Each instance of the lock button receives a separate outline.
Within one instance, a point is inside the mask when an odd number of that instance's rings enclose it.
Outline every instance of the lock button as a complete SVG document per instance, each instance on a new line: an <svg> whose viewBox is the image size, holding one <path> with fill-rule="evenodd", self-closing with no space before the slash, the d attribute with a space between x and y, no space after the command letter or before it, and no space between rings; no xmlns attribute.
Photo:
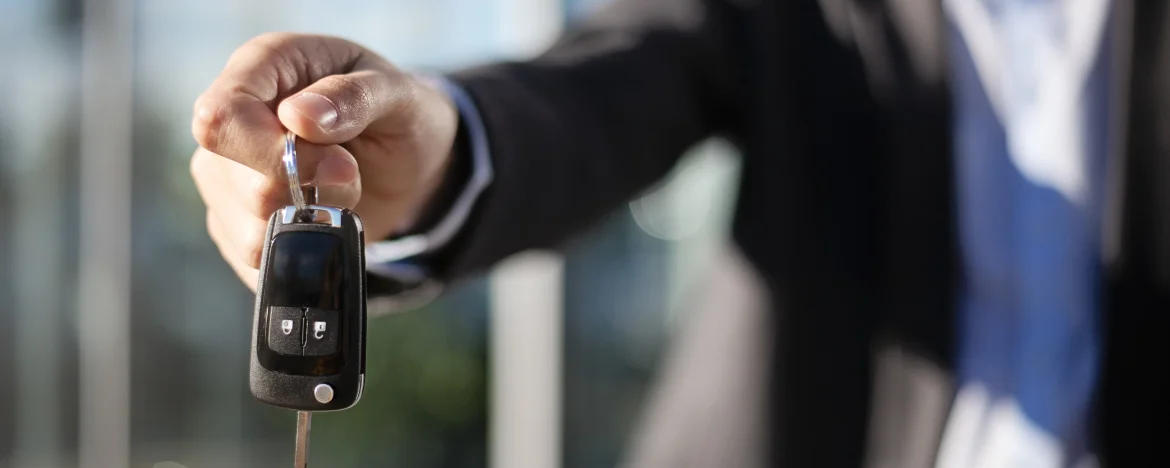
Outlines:
<svg viewBox="0 0 1170 468"><path fill-rule="evenodd" d="M305 325L306 329L304 351L304 356L328 356L338 353L339 331L338 324L339 315L338 311L314 308L308 308L305 314Z"/></svg>
<svg viewBox="0 0 1170 468"><path fill-rule="evenodd" d="M304 321L302 309L297 307L270 307L269 312L269 320L267 334L267 347L280 354L289 355L302 355L302 341Z"/></svg>

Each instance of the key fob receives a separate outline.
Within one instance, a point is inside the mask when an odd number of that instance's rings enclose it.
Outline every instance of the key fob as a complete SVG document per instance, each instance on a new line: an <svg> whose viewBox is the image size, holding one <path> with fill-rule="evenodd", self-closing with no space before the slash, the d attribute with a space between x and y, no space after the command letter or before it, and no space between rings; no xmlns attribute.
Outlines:
<svg viewBox="0 0 1170 468"><path fill-rule="evenodd" d="M348 209L310 205L298 215L296 208L289 206L276 211L269 221L258 278L250 358L250 390L257 399L274 406L305 411L329 411L349 408L359 400L363 389L365 364L366 290L363 228L359 217Z"/></svg>

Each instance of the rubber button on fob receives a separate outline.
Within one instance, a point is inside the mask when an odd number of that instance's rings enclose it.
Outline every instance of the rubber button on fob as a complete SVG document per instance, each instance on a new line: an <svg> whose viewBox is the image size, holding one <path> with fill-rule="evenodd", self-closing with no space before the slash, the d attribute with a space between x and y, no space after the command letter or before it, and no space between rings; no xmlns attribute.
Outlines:
<svg viewBox="0 0 1170 468"><path fill-rule="evenodd" d="M269 312L269 319L267 335L268 347L278 353L286 355L302 355L303 317L302 308L292 307L270 307Z"/></svg>
<svg viewBox="0 0 1170 468"><path fill-rule="evenodd" d="M338 323L339 315L337 311L313 308L308 308L305 315L306 336L304 350L304 356L328 356L338 352L339 332Z"/></svg>

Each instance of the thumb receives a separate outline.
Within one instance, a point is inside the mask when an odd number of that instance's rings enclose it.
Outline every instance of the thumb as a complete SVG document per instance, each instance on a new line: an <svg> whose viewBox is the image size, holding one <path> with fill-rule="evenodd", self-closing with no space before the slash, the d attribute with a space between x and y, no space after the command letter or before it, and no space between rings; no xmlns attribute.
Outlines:
<svg viewBox="0 0 1170 468"><path fill-rule="evenodd" d="M342 144L355 138L374 122L382 118L405 110L411 98L410 83L404 73L387 68L357 69L351 73L327 76L281 102L277 111L280 122L303 139L318 144Z"/></svg>

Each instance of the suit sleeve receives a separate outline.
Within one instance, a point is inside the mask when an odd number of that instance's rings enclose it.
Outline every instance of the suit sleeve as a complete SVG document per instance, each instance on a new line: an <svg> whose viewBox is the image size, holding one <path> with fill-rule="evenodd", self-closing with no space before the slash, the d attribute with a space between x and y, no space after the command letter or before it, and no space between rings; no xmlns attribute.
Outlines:
<svg viewBox="0 0 1170 468"><path fill-rule="evenodd" d="M556 45L533 60L489 65L458 72L450 78L466 90L477 105L486 132L494 174L492 185L480 196L473 214L443 258L437 274L443 279L474 273L513 253L530 248L555 248L664 176L688 147L717 132L734 137L741 100L735 90L743 88L736 42L737 22L748 12L726 0L619 0L561 39Z"/></svg>

